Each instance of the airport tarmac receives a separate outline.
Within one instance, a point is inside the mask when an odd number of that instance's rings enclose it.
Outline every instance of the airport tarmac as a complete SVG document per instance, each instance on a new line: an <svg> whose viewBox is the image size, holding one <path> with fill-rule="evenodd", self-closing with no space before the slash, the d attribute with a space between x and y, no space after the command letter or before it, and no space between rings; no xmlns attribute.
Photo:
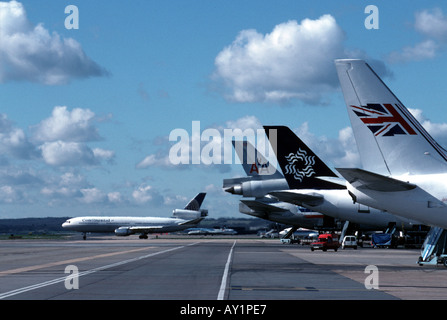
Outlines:
<svg viewBox="0 0 447 320"><path fill-rule="evenodd" d="M447 299L447 285L445 281L447 270L444 266L418 266L416 262L420 252L416 249L384 249L362 248L323 252L319 251L311 252L308 246L281 244L279 240L259 239L196 237L179 239L162 237L143 240L132 238L100 237L84 240L0 240L0 299L17 300L249 300L255 301L276 300L396 300ZM366 266L375 266L377 271L374 275L365 271ZM378 285L378 288L367 289L368 284Z"/></svg>

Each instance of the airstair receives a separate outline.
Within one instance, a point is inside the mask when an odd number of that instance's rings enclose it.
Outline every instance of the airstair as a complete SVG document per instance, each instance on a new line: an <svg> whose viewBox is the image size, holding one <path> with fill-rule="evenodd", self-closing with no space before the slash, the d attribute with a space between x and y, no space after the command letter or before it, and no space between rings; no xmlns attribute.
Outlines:
<svg viewBox="0 0 447 320"><path fill-rule="evenodd" d="M432 227L428 233L424 242L418 262L419 265L433 265L442 264L447 267L447 230L443 229L439 227Z"/></svg>

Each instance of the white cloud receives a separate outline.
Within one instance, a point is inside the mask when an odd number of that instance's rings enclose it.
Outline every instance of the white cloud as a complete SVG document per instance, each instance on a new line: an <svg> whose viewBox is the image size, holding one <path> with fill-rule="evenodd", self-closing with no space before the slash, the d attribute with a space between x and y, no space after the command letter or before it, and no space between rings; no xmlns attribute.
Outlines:
<svg viewBox="0 0 447 320"><path fill-rule="evenodd" d="M112 162L115 156L115 152L110 150L107 150L99 148L95 148L93 150L92 149L94 157L98 160L105 160L109 162Z"/></svg>
<svg viewBox="0 0 447 320"><path fill-rule="evenodd" d="M41 150L43 159L47 164L55 166L67 166L88 165L92 165L97 164L97 160L94 155L93 151L88 147L80 143L72 142L57 141L53 142L46 142L38 148Z"/></svg>
<svg viewBox="0 0 447 320"><path fill-rule="evenodd" d="M439 8L435 8L431 10L423 10L415 13L415 21L413 26L416 31L423 35L425 39L417 43L413 46L407 46L398 51L391 52L388 57L389 62L393 63L402 62L420 61L434 58L438 55L440 50L445 43L447 43L447 18Z"/></svg>
<svg viewBox="0 0 447 320"><path fill-rule="evenodd" d="M403 48L400 52L395 51L395 52L390 53L389 57L389 61L392 63L401 62L418 61L427 59L431 59L435 57L439 46L435 41L430 39L424 41L417 44L413 47L408 46Z"/></svg>
<svg viewBox="0 0 447 320"><path fill-rule="evenodd" d="M328 138L325 136L317 136L310 131L307 121L300 126L300 127L293 130L302 141L308 145L319 158L329 166L338 167L358 167L361 165L356 143L351 127L347 127L340 130L337 138Z"/></svg>
<svg viewBox="0 0 447 320"><path fill-rule="evenodd" d="M437 140L437 142L445 146L447 146L447 123L435 123L430 120L423 115L423 111L419 109L413 109L409 108L409 110L412 114L421 124L433 138Z"/></svg>
<svg viewBox="0 0 447 320"><path fill-rule="evenodd" d="M30 128L32 135L32 139L41 144L38 148L41 152L43 160L48 164L54 166L70 166L97 165L103 160L110 162L114 160L115 155L114 151L98 148L91 149L85 142L100 140L101 138L95 125L95 113L88 109L76 108L70 111L66 106L55 106L50 117L41 121L40 123Z"/></svg>
<svg viewBox="0 0 447 320"><path fill-rule="evenodd" d="M0 114L0 151L4 154L8 154L14 157L21 159L29 159L37 155L35 147L29 142L24 131L19 128L15 128L12 123L5 114Z"/></svg>
<svg viewBox="0 0 447 320"><path fill-rule="evenodd" d="M82 193L82 197L80 199L81 202L89 204L96 203L102 203L108 199L107 195L100 190L96 188L88 188L84 189L81 189L80 192Z"/></svg>
<svg viewBox="0 0 447 320"><path fill-rule="evenodd" d="M38 141L45 141L47 142L60 140L77 142L86 141L93 141L101 139L97 129L94 125L95 115L92 111L88 109L74 108L73 110L69 111L66 106L57 106L53 109L51 117L43 120L37 125L32 127L33 138Z"/></svg>
<svg viewBox="0 0 447 320"><path fill-rule="evenodd" d="M152 204L156 204L158 205L163 203L164 201L163 197L159 194L159 192L149 185L142 185L132 192L132 197L137 204L146 204L150 202Z"/></svg>
<svg viewBox="0 0 447 320"><path fill-rule="evenodd" d="M152 166L165 167L169 167L174 166L169 159L169 157L165 155L161 155L151 154L147 156L135 166L138 169L142 169L147 168Z"/></svg>
<svg viewBox="0 0 447 320"><path fill-rule="evenodd" d="M274 28L272 32L264 35L254 30L242 30L233 43L221 51L215 59L216 68L214 78L222 81L229 91L226 96L233 101L242 102L272 101L283 102L295 98L308 103L322 103L322 94L338 86L338 82L333 62L337 58L346 57L346 51L343 44L345 38L344 33L331 15L324 15L315 20L305 19L299 23L294 20L279 24Z"/></svg>
<svg viewBox="0 0 447 320"><path fill-rule="evenodd" d="M78 42L71 38L63 38L55 32L51 33L41 24L34 26L27 19L25 10L22 4L16 1L0 2L0 37L1 41L0 52L0 83L11 81L28 81L51 85L67 84L72 79L107 75L107 71L87 56Z"/></svg>
<svg viewBox="0 0 447 320"><path fill-rule="evenodd" d="M229 143L230 151L233 152L231 142L232 136L225 137L225 129L231 130L228 134L232 132L237 133L236 129L240 129L242 134L247 133L257 134L259 129L264 134L263 128L261 123L257 117L248 115L237 119L228 121L223 125L215 125L205 128L200 128L201 132L197 135L192 136L188 132L188 139L175 141L167 144L171 149L175 145L181 145L183 149L188 150L186 156L174 154L177 158L181 158L181 163L194 164L202 168L211 167L216 167L222 172L226 172L229 170L227 166L223 165L225 153L225 138L229 139ZM183 169L190 166L177 165L173 163L170 158L170 150L164 149L147 156L136 165L136 168L143 169L150 167L174 168ZM199 146L199 151L193 153L193 146ZM208 129L212 130L209 137L204 134ZM205 160L214 160L213 164L205 163ZM217 154L213 154L215 150ZM164 141L168 139L161 139Z"/></svg>
<svg viewBox="0 0 447 320"><path fill-rule="evenodd" d="M431 38L434 38L443 41L447 41L447 17L445 16L440 8L435 8L431 10L425 10L415 13L415 22L414 26L415 30Z"/></svg>

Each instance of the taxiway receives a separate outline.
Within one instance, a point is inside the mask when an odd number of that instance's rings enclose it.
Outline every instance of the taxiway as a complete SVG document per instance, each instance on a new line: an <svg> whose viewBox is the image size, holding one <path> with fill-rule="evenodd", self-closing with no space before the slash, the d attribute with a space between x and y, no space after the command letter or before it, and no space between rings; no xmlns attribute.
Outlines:
<svg viewBox="0 0 447 320"><path fill-rule="evenodd" d="M311 252L308 246L282 244L275 240L224 238L195 238L177 239L163 238L143 240L128 238L105 237L88 240L0 240L0 299L39 300L260 300L372 300L417 299L447 299L447 286L444 280L447 275L447 267L417 266L419 250L359 248L325 252ZM365 267L375 265L378 271L378 289L369 289L364 285L369 273L365 273ZM76 279L69 279L69 275L75 275Z"/></svg>

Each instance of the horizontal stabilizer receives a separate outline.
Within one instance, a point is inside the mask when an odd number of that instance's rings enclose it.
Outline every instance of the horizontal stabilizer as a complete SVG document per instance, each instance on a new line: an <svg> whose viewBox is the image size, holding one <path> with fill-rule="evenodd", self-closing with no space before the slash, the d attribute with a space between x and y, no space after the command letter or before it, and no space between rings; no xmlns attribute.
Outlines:
<svg viewBox="0 0 447 320"><path fill-rule="evenodd" d="M272 205L262 202L255 200L239 200L251 209L255 211L268 212L268 213L275 212L284 212L289 211L289 210Z"/></svg>
<svg viewBox="0 0 447 320"><path fill-rule="evenodd" d="M315 206L322 204L324 200L323 196L317 193L308 193L310 192L305 193L299 190L282 190L280 191L275 191L268 193L276 197L280 201L291 203L298 205L302 205Z"/></svg>
<svg viewBox="0 0 447 320"><path fill-rule="evenodd" d="M414 189L417 187L416 185L406 182L388 177L357 168L336 168L337 171L354 187L358 189L367 189L376 191L389 192L406 191Z"/></svg>

